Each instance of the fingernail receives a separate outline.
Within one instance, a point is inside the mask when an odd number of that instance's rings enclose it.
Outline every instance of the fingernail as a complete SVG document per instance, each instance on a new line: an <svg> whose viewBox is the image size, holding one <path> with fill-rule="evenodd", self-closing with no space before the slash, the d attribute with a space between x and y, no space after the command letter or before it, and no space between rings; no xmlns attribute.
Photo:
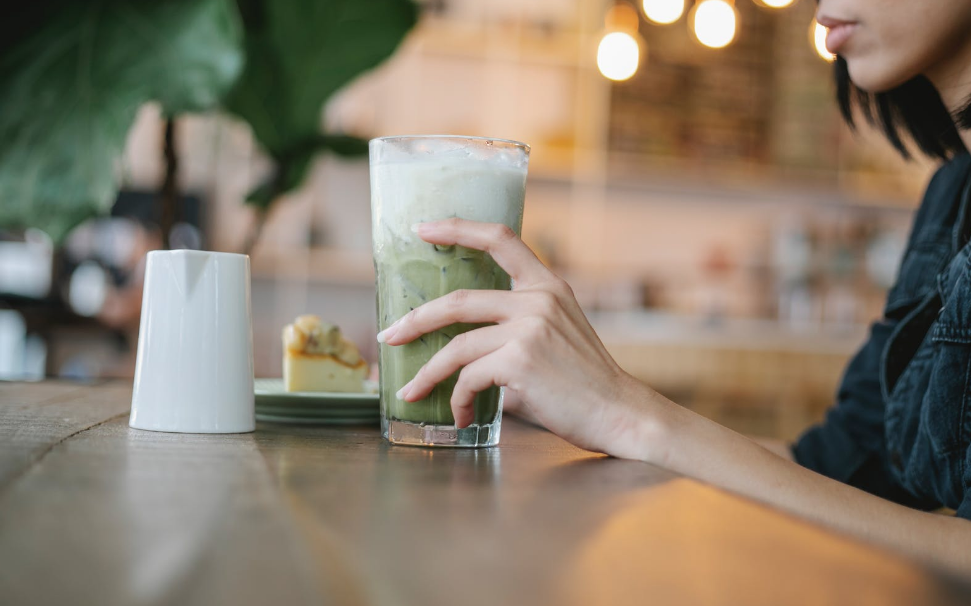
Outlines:
<svg viewBox="0 0 971 606"><path fill-rule="evenodd" d="M377 342L382 344L387 342L387 340L393 336L397 330L397 327L399 320L377 334Z"/></svg>
<svg viewBox="0 0 971 606"><path fill-rule="evenodd" d="M406 396L410 390L413 380L405 384L396 394L396 398L399 400L404 400Z"/></svg>
<svg viewBox="0 0 971 606"><path fill-rule="evenodd" d="M419 229L422 224L420 223L416 223L411 226L411 228L412 232L417 234L419 231Z"/></svg>

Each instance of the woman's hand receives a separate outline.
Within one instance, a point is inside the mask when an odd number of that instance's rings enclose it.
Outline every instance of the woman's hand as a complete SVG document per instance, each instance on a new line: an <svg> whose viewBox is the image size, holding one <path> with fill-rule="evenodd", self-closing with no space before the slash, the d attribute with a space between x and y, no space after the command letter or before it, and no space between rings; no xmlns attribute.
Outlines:
<svg viewBox="0 0 971 606"><path fill-rule="evenodd" d="M507 388L506 408L541 423L555 433L584 448L630 458L641 458L647 417L646 404L653 392L624 372L610 356L582 312L569 286L542 264L512 230L503 225L453 219L419 225L418 235L428 243L459 246L485 251L513 278L513 291L459 290L414 309L379 335L379 340L391 346L406 344L425 334L456 323L491 324L457 336L436 354L399 393L400 398L411 403L427 397L436 384L461 369L450 403L457 427L464 427L473 421L473 403L475 394L495 384Z"/></svg>

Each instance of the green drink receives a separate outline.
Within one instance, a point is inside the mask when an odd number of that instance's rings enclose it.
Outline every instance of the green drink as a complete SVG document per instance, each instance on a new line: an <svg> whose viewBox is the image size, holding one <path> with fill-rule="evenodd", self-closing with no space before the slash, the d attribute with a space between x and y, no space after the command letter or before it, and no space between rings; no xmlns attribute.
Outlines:
<svg viewBox="0 0 971 606"><path fill-rule="evenodd" d="M452 217L506 225L520 233L529 147L519 143L468 137L392 137L371 141L372 234L377 285L378 329L382 330L418 306L459 289L509 290L511 278L485 253L458 246L440 247L421 240L414 231L415 224ZM416 375L419 369L456 335L476 327L457 323L402 346L380 345L380 390L382 426L385 437L394 443L442 446L489 446L498 442L501 423L501 393L496 386L476 395L474 422L469 428L456 429L449 401L459 373L440 383L426 399L412 403L397 399L396 392Z"/></svg>

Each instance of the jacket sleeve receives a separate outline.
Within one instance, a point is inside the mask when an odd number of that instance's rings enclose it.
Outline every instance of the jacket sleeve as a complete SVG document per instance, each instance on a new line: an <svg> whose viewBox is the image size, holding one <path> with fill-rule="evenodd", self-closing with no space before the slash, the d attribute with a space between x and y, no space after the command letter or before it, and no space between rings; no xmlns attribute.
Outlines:
<svg viewBox="0 0 971 606"><path fill-rule="evenodd" d="M868 339L848 365L838 391L836 404L828 411L824 422L811 428L803 434L793 447L794 458L801 465L822 474L887 499L912 506L921 505L893 479L887 458L884 440L884 404L880 382L880 362L884 346L897 322L885 320L872 325Z"/></svg>

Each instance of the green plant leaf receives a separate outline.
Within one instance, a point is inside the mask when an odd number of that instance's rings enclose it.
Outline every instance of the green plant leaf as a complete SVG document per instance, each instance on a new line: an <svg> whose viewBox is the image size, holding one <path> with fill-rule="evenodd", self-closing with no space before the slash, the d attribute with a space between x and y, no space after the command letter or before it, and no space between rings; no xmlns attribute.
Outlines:
<svg viewBox="0 0 971 606"><path fill-rule="evenodd" d="M84 2L64 2L36 32L21 39L0 61L0 227L40 227L58 241L78 222L109 209L117 194L119 161L129 129L141 104L157 99L167 115L213 107L235 81L242 67L241 30L238 13L232 0L167 0L163 2L99 0Z"/></svg>
<svg viewBox="0 0 971 606"><path fill-rule="evenodd" d="M319 148L326 149L340 156L351 157L367 154L369 149L369 144L366 139L345 135L321 135Z"/></svg>
<svg viewBox="0 0 971 606"><path fill-rule="evenodd" d="M276 176L253 192L249 201L272 199L300 185L309 159L304 157L309 147L313 152L326 149L344 155L366 153L367 147L354 138L331 135L329 141L322 144L316 139L321 129L321 110L328 98L356 77L389 57L417 20L417 6L410 0L238 0L246 33L246 68L224 103L226 108L249 123L257 140L281 168ZM318 142L308 147L308 141Z"/></svg>

